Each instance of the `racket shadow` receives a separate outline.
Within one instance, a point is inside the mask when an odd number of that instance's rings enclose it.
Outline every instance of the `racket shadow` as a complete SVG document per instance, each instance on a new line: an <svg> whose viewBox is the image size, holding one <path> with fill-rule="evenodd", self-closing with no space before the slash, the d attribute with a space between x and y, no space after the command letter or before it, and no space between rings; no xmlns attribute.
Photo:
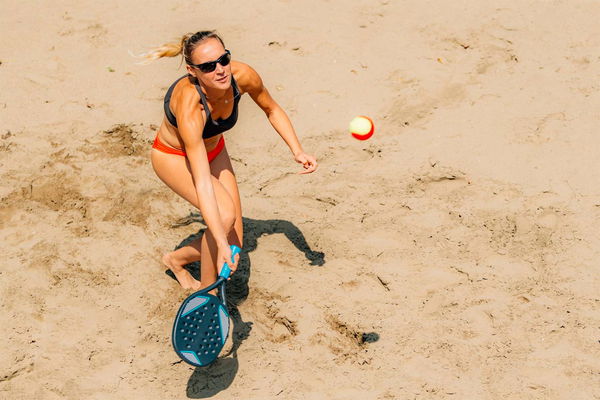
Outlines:
<svg viewBox="0 0 600 400"><path fill-rule="evenodd" d="M237 373L239 366L237 358L220 358L208 366L203 368L196 368L188 381L186 392L187 397L197 399L212 397L229 387L233 381Z"/></svg>
<svg viewBox="0 0 600 400"><path fill-rule="evenodd" d="M196 368L188 383L188 396L194 398L202 398L212 396L230 385L238 368L236 351L249 336L252 329L252 322L244 321L238 307L247 299L249 292L248 284L251 272L251 262L249 254L258 248L258 238L266 235L277 234L284 234L297 249L303 253L313 266L321 266L325 264L325 254L311 249L303 234L295 225L288 221L279 219L261 220L243 217L244 239L237 270L226 283L227 303L233 325L232 339L233 343L230 351L210 366L205 368ZM198 212L193 212L176 222L173 227L185 226L194 223L205 223ZM191 235L182 241L175 249L182 247L202 237L206 228L202 228L195 234ZM199 261L184 266L195 278L201 280ZM176 279L169 269L164 272L172 278ZM213 375L216 371L220 371L216 380ZM233 372L233 376L228 372L228 368Z"/></svg>

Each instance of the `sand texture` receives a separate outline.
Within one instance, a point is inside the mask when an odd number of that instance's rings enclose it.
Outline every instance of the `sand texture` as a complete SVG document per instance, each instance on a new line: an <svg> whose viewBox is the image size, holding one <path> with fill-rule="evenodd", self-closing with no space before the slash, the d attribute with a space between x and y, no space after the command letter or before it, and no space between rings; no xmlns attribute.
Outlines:
<svg viewBox="0 0 600 400"><path fill-rule="evenodd" d="M600 30L600 3L592 1L432 1L422 0L288 1L24 1L2 0L0 21L0 227L0 399L74 400L151 399L534 399L600 399ZM236 60L247 62L258 71L275 99L286 109L307 152L317 155L321 169L305 176L260 110L247 95L241 100L239 123L225 135L242 194L245 234L240 269L227 285L234 325L233 354L199 370L181 362L171 347L170 331L176 310L186 294L160 265L160 256L201 234L206 228L199 213L160 182L149 163L150 144L163 117L162 100L167 87L185 71L175 57L140 66L134 56L189 31L217 28ZM375 136L364 142L353 139L345 128L355 115L368 115L376 122Z"/></svg>

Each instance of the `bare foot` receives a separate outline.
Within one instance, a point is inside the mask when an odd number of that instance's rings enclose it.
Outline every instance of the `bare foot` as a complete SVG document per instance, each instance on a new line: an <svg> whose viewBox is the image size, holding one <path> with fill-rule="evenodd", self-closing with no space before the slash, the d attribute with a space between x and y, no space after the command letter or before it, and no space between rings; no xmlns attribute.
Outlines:
<svg viewBox="0 0 600 400"><path fill-rule="evenodd" d="M166 253L168 254L163 255L162 260L163 264L171 270L182 287L182 288L187 289L199 290L201 286L201 282L195 279L183 266L177 265L173 262L171 258L170 253Z"/></svg>

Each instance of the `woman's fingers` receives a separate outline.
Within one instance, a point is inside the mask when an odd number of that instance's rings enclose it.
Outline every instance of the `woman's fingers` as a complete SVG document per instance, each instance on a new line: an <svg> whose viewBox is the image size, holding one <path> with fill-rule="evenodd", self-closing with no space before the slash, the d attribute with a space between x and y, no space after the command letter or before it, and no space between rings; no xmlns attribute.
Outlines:
<svg viewBox="0 0 600 400"><path fill-rule="evenodd" d="M232 263L232 258L229 258L228 261L226 261L231 271L230 275L227 280L231 279L231 275L233 275L237 269L240 256L238 255L240 254L236 254L233 258L233 262Z"/></svg>
<svg viewBox="0 0 600 400"><path fill-rule="evenodd" d="M240 258L239 254L236 254L235 256L231 258L231 257L226 260L228 261L225 261L229 267L232 273L236 271L238 266L239 258Z"/></svg>
<svg viewBox="0 0 600 400"><path fill-rule="evenodd" d="M317 167L315 164L310 164L312 165L305 165L304 168L306 168L298 173L300 174L306 174L311 173L315 171Z"/></svg>
<svg viewBox="0 0 600 400"><path fill-rule="evenodd" d="M303 154L297 158L297 161L303 165L304 170L299 172L299 174L306 174L314 172L317 168L318 164L315 158L312 156L305 154Z"/></svg>
<svg viewBox="0 0 600 400"><path fill-rule="evenodd" d="M240 258L239 254L234 257L234 261L231 266L232 272L235 272L237 270L239 259Z"/></svg>

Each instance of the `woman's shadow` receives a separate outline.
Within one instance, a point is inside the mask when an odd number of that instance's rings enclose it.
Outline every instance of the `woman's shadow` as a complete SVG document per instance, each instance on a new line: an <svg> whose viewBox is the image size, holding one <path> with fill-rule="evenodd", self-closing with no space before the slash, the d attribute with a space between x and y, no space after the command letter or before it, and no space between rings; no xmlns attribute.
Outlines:
<svg viewBox="0 0 600 400"><path fill-rule="evenodd" d="M204 398L211 397L230 386L236 374L239 367L237 360L237 350L244 340L248 338L252 329L252 322L245 322L240 313L238 307L247 297L249 292L248 284L251 271L251 263L248 254L257 248L257 239L262 236L272 234L283 233L297 249L304 253L306 258L310 261L310 265L321 266L325 263L324 253L311 250L302 233L295 225L288 221L275 219L271 220L259 220L243 217L244 239L237 270L226 283L227 303L231 318L233 322L233 346L229 352L208 367L196 368L188 382L186 395L190 398ZM195 222L205 223L199 213L190 213L188 216L178 221L173 227L188 225ZM195 262L185 266L195 278L201 280L199 263ZM198 233L191 235L180 243L177 248L184 246L203 235L206 228L202 228ZM174 279L176 278L169 269L166 273Z"/></svg>

